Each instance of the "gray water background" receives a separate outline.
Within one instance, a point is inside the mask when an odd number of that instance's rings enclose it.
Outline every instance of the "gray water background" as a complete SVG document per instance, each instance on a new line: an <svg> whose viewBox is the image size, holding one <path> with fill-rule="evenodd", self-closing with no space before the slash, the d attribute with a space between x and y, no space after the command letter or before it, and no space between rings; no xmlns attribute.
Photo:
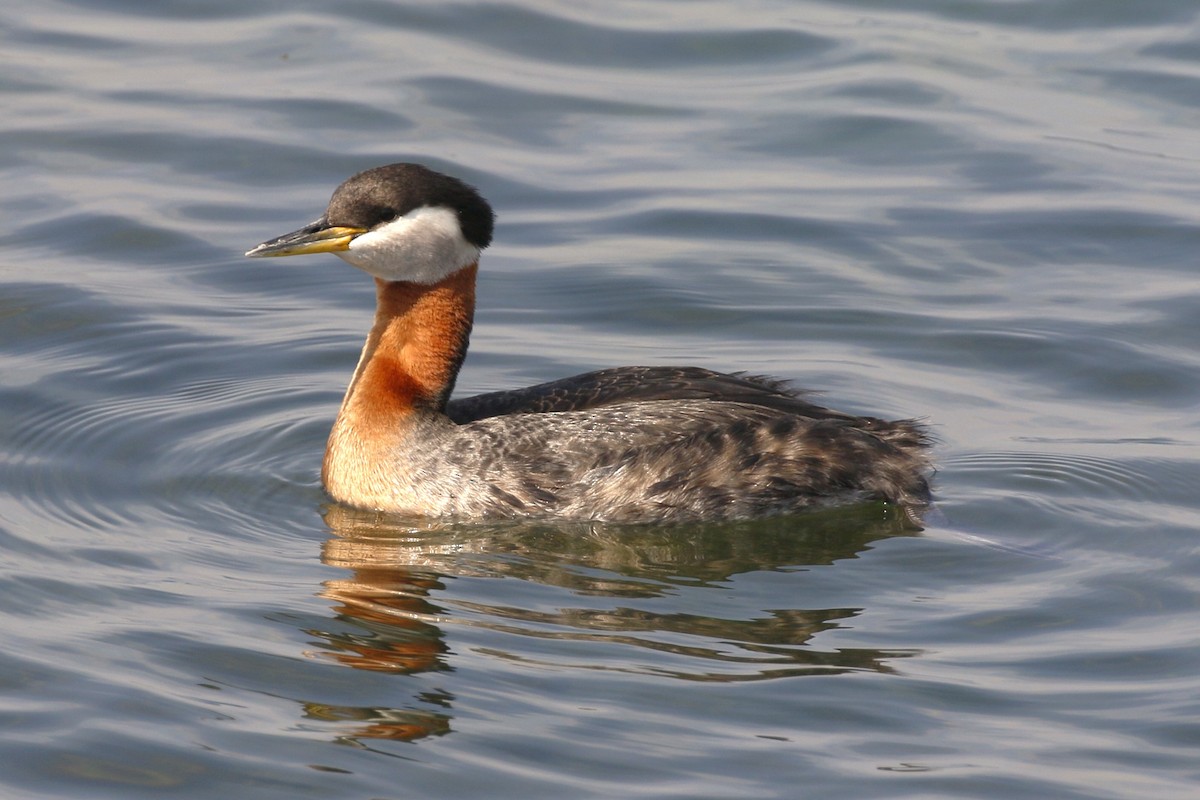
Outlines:
<svg viewBox="0 0 1200 800"><path fill-rule="evenodd" d="M10 0L0 18L0 798L829 798L1193 798L1200 795L1200 278L1200 7L1190 0L736 2L173 2ZM317 216L336 183L363 167L415 159L474 182L499 210L497 240L482 262L479 317L459 393L508 388L620 363L685 363L782 375L846 410L928 418L939 438L937 492L947 520L918 535L899 529L878 506L746 525L611 529L582 525L403 525L327 505L316 478L325 437L372 314L370 282L331 256L252 263L241 252Z"/></svg>

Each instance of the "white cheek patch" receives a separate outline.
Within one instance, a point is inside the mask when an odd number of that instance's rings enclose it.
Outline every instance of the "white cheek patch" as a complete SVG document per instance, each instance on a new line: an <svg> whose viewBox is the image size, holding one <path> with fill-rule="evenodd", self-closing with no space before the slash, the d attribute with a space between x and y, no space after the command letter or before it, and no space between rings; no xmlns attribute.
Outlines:
<svg viewBox="0 0 1200 800"><path fill-rule="evenodd" d="M423 206L352 240L348 250L337 253L343 260L373 276L386 280L431 284L476 261L481 251L464 238L456 213L447 208Z"/></svg>

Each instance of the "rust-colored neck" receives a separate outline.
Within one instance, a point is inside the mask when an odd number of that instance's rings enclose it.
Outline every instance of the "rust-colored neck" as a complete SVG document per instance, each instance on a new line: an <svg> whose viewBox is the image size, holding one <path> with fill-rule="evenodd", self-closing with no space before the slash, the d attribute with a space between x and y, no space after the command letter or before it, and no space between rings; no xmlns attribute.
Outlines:
<svg viewBox="0 0 1200 800"><path fill-rule="evenodd" d="M398 418L420 408L443 413L466 352L474 314L477 264L473 263L432 285L376 280L377 306L374 324L369 334L357 369L348 389L339 416L352 415L359 426L370 427L374 423L395 425Z"/></svg>

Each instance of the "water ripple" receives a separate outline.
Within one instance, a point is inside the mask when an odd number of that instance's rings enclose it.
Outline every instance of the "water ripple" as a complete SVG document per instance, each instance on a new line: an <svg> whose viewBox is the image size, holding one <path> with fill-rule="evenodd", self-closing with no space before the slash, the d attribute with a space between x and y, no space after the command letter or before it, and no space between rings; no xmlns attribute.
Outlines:
<svg viewBox="0 0 1200 800"><path fill-rule="evenodd" d="M1076 497L1114 503L1121 501L1170 503L1185 503L1193 490L1198 470L1192 460L1160 458L1113 458L1075 453L1047 453L1012 451L959 454L950 459L945 466L968 477L974 471L1002 477L1004 485L1022 493L1037 496Z"/></svg>

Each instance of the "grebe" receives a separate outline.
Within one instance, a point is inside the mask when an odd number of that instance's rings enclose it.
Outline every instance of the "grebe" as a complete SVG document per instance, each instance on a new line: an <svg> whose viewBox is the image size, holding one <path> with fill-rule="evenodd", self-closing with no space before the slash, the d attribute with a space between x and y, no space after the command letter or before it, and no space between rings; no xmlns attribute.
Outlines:
<svg viewBox="0 0 1200 800"><path fill-rule="evenodd" d="M265 257L331 252L375 278L377 301L375 319L329 437L321 481L333 500L359 507L425 516L486 517L552 516L621 522L751 518L817 506L874 499L901 505L915 522L930 498L927 480L929 438L917 422L858 417L813 405L781 381L739 373L723 374L692 367L624 367L602 370L527 388L450 400L472 328L479 254L491 243L494 215L488 203L466 183L416 164L400 163L363 171L337 187L322 218L300 229L256 246L246 256Z"/></svg>

